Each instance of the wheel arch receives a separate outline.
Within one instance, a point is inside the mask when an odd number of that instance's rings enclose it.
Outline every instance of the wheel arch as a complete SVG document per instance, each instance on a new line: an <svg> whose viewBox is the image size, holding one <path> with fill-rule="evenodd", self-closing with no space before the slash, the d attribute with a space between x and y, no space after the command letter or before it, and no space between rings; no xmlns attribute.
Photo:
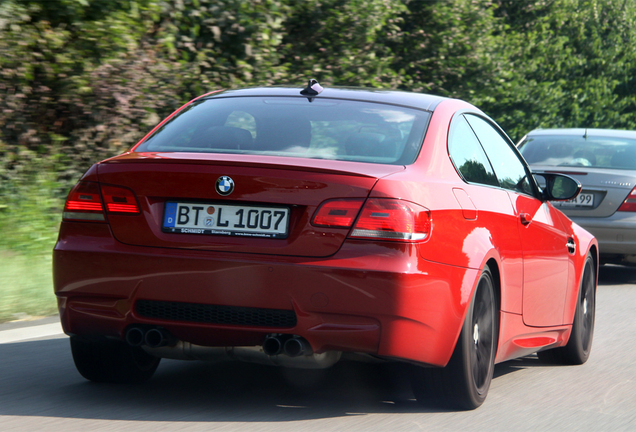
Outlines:
<svg viewBox="0 0 636 432"><path fill-rule="evenodd" d="M594 261L595 266L596 270L596 276L598 282L598 270L600 262L599 259L599 253L598 248L596 244L592 244L590 248L590 252ZM598 286L598 284L597 283L596 290Z"/></svg>
<svg viewBox="0 0 636 432"><path fill-rule="evenodd" d="M494 258L490 258L487 262L486 265L489 269L493 278L495 295L497 299L497 303L499 310L501 307L501 278L499 266L497 262Z"/></svg>
<svg viewBox="0 0 636 432"><path fill-rule="evenodd" d="M495 333L496 337L495 346L495 357L498 352L501 328L500 324L501 320L501 305L502 295L501 276L498 262L494 258L490 258L486 264L490 271L493 279L493 290L495 295L497 316L496 322L497 328Z"/></svg>
<svg viewBox="0 0 636 432"><path fill-rule="evenodd" d="M495 345L497 351L500 332L500 323L501 319L500 315L501 311L501 276L499 263L495 257L491 255L492 256L486 258L473 283L468 303L465 306L462 316L461 323L463 323L473 298L482 273L484 269L488 268L493 280L493 289L497 308L499 313L497 316L497 332L496 330L497 341ZM458 342L461 331L461 324L457 331L454 343L452 346L454 350Z"/></svg>
<svg viewBox="0 0 636 432"><path fill-rule="evenodd" d="M595 273L595 291L597 290L598 282L599 250L597 241L590 233L575 225L576 229L575 233L578 239L579 249L574 260L574 269L576 277L573 278L573 286L569 286L562 322L566 325L570 325L573 323L577 300L580 292L585 263L588 255L592 257L594 263Z"/></svg>

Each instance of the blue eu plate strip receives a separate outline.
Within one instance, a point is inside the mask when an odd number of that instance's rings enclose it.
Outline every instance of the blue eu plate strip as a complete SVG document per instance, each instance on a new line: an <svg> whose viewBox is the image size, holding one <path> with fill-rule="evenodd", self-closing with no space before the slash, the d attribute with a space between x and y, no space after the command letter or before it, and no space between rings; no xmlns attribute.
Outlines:
<svg viewBox="0 0 636 432"><path fill-rule="evenodd" d="M177 203L171 202L167 203L166 202L164 217L164 227L175 227L177 207Z"/></svg>

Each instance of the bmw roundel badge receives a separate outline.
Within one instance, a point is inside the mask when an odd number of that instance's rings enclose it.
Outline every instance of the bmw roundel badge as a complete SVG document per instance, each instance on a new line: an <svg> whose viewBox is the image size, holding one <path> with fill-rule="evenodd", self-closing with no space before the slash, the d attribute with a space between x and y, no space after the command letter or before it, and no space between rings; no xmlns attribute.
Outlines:
<svg viewBox="0 0 636 432"><path fill-rule="evenodd" d="M234 181L228 176L222 176L217 179L215 188L218 194L225 196L229 195L233 192L234 188Z"/></svg>

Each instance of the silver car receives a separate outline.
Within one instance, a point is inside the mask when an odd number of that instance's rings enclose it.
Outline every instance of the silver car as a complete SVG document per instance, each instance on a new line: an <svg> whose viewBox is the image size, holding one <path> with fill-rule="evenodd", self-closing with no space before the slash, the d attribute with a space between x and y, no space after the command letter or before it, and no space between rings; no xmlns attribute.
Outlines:
<svg viewBox="0 0 636 432"><path fill-rule="evenodd" d="M589 231L598 239L602 263L636 264L636 131L597 129L538 129L527 134L518 144L518 148L534 172L550 172L566 174L577 179L583 186L582 192L575 198L569 201L553 202L554 206L566 213L571 219Z"/></svg>

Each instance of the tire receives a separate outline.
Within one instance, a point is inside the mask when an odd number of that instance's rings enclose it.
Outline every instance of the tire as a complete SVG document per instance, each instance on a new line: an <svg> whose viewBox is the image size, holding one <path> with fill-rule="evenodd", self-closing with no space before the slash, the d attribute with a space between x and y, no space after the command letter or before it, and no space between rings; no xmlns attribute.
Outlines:
<svg viewBox="0 0 636 432"><path fill-rule="evenodd" d="M159 364L160 358L149 355L139 347L133 347L123 342L107 340L101 341L90 341L81 339L77 337L71 337L70 341L72 354L75 365L79 373L88 380L103 383L142 383L151 378Z"/></svg>
<svg viewBox="0 0 636 432"><path fill-rule="evenodd" d="M584 363L588 360L591 350L594 330L595 316L596 292L596 269L592 256L588 255L585 262L583 274L579 291L571 333L570 337L566 346L539 352L537 354L540 360L547 363L570 365L580 365Z"/></svg>
<svg viewBox="0 0 636 432"><path fill-rule="evenodd" d="M482 272L469 308L456 346L449 362L445 368L418 368L413 381L413 390L418 402L424 405L439 405L450 408L466 410L472 410L482 405L486 398L493 376L498 334L498 306L494 291L493 279L488 267Z"/></svg>

